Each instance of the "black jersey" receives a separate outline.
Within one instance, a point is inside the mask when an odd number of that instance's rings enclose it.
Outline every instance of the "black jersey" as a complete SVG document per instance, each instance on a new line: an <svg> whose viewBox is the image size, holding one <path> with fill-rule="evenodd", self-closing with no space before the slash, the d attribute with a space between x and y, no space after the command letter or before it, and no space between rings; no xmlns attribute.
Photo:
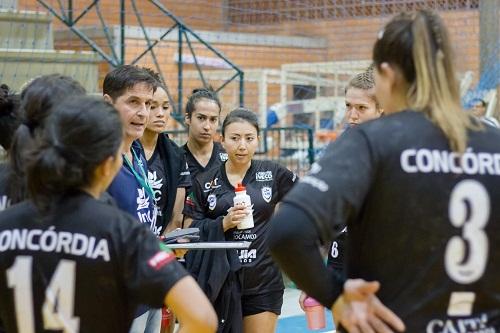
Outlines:
<svg viewBox="0 0 500 333"><path fill-rule="evenodd" d="M243 283L243 295L259 294L283 289L283 284L278 267L273 262L269 254L267 240L268 222L274 211L275 206L292 187L296 179L296 175L284 167L274 162L258 160L253 161L243 180L244 185L253 205L254 228L242 230L234 228L225 232L225 239L231 241L251 241L250 249L238 250L239 259L242 265ZM193 200L188 200L184 210L184 214L191 217L195 220L200 220L205 218L214 219L227 214L227 210L233 206L234 190L227 177L224 164L219 167L198 175L193 184L193 190L194 196Z"/></svg>
<svg viewBox="0 0 500 333"><path fill-rule="evenodd" d="M187 143L182 146L185 152L186 157L186 161L188 165L191 176L191 179L195 179L198 173L204 172L209 170L222 164L227 160L228 156L220 142L214 142L211 156L206 166L204 167L199 163L188 148Z"/></svg>
<svg viewBox="0 0 500 333"><path fill-rule="evenodd" d="M347 227L345 227L340 234L330 245L328 254L327 259L327 265L333 269L337 270L338 272L343 273L344 271L344 262L345 250L347 234Z"/></svg>
<svg viewBox="0 0 500 333"><path fill-rule="evenodd" d="M186 188L191 186L191 179L189 171L187 169L187 165L184 169L180 169L176 175L168 175L165 165L169 159L164 154L162 149L157 145L151 157L147 162L148 166L148 181L154 193L154 199L158 208L157 210L158 214L157 221L159 221L160 235L162 234L167 225L171 221L166 221L162 215L165 211L167 204L167 200L172 200L172 198L167 198L168 193L173 193L174 190L167 188L169 183L172 184L177 184L176 190L179 188ZM173 181L168 182L168 177L174 177L176 178L175 182Z"/></svg>
<svg viewBox="0 0 500 333"><path fill-rule="evenodd" d="M32 204L27 201L11 207L0 214L0 316L7 332L51 332L55 331L80 332L128 332L137 303L142 303L157 308L162 306L166 294L176 282L187 274L176 261L172 253L162 251L157 240L145 225L140 224L132 217L117 208L96 200L85 194L79 193L65 199L52 215L41 218Z"/></svg>
<svg viewBox="0 0 500 333"><path fill-rule="evenodd" d="M446 137L420 112L404 111L361 125L347 133L329 147L323 158L284 200L301 208L315 219L322 235L338 233L346 222L348 226L348 277L381 281L380 299L403 319L409 332L492 332L500 330L500 206L495 204L500 201L500 131L489 127L484 131L469 132L468 150L461 156L450 151Z"/></svg>
<svg viewBox="0 0 500 333"><path fill-rule="evenodd" d="M0 211L2 211L6 209L10 206L11 202L11 201L8 195L8 186L9 168L7 164L5 163L0 163Z"/></svg>

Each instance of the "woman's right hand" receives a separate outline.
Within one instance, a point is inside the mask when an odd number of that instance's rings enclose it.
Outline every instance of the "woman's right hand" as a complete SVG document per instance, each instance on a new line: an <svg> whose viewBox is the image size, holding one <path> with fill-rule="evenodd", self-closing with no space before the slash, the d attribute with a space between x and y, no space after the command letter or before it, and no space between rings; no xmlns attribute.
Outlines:
<svg viewBox="0 0 500 333"><path fill-rule="evenodd" d="M228 208L228 213L223 219L223 226L224 232L235 227L247 216L248 212L247 208L244 206L234 206L229 209Z"/></svg>

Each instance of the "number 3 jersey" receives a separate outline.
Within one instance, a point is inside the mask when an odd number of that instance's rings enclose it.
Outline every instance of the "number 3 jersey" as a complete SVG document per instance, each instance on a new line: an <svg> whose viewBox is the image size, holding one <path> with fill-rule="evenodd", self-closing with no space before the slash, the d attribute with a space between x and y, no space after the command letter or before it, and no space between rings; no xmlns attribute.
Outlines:
<svg viewBox="0 0 500 333"><path fill-rule="evenodd" d="M439 333L444 332L499 332L500 325L500 131L491 127L469 133L468 147L463 155L452 152L442 132L421 112L403 111L352 129L330 145L322 158L283 201L300 207L315 220L321 235L330 240L348 224L346 261L347 277L381 281L381 289L377 294L384 303L403 319L409 332Z"/></svg>
<svg viewBox="0 0 500 333"><path fill-rule="evenodd" d="M137 304L141 303L157 308L162 306L166 294L174 284L188 273L176 262L174 253L162 251L156 238L145 225L137 223L135 219L117 208L96 200L85 194L79 193L65 198L54 212L42 218L30 202L24 202L11 207L0 214L0 317L7 332L91 332L95 333L128 332Z"/></svg>
<svg viewBox="0 0 500 333"><path fill-rule="evenodd" d="M250 295L282 290L283 284L279 270L272 260L268 252L267 233L269 226L268 222L274 211L275 206L292 187L296 179L296 175L286 168L272 161L254 160L242 181L253 205L253 211L254 227L246 230L231 229L225 232L225 240L232 241L249 241L252 245L247 249L237 251L242 265L243 283L243 295ZM233 206L234 190L227 177L224 163L220 166L200 174L196 178L193 184L193 191L188 198L184 210L184 214L191 217L195 220L200 220L205 218L214 219L226 215L229 208Z"/></svg>

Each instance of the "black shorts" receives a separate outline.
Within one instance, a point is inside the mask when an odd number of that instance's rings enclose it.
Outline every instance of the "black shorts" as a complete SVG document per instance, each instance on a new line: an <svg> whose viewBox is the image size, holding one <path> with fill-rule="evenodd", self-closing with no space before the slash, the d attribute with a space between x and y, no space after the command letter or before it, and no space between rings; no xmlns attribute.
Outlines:
<svg viewBox="0 0 500 333"><path fill-rule="evenodd" d="M244 317L264 312L272 312L280 316L283 302L283 297L284 291L282 290L280 291L275 291L262 294L252 295L243 295L241 300L242 306L242 312Z"/></svg>

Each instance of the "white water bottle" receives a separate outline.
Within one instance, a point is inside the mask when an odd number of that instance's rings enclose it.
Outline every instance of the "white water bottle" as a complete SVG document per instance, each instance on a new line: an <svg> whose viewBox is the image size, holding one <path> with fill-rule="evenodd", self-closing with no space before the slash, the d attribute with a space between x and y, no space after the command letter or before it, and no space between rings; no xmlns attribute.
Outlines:
<svg viewBox="0 0 500 333"><path fill-rule="evenodd" d="M243 220L237 225L237 229L248 229L254 227L253 214L251 200L250 196L246 192L246 188L240 182L235 189L235 196L233 199L234 206L245 206L246 208L251 210Z"/></svg>

